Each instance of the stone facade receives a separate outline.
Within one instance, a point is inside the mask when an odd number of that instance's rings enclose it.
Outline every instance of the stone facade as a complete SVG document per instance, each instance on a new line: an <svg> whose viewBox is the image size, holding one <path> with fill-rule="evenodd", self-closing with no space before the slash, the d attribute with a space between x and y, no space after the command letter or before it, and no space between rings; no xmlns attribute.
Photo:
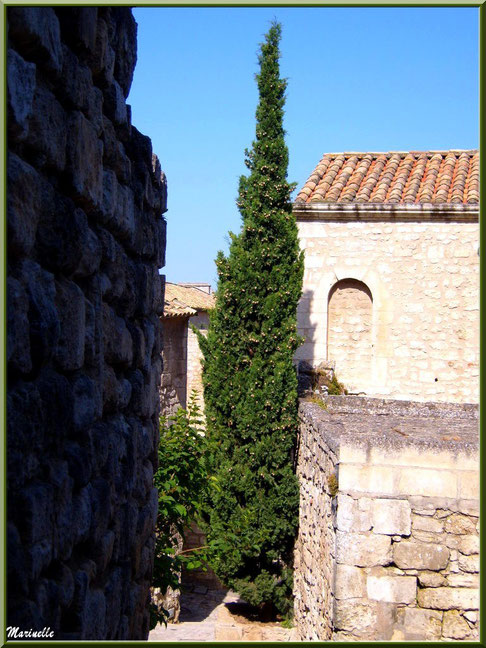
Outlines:
<svg viewBox="0 0 486 648"><path fill-rule="evenodd" d="M163 300L158 269L165 264L166 183L150 141L131 125L130 108L126 103L136 60L136 24L128 8L8 7L8 23L8 403L8 624L22 631L50 628L56 640L147 639L149 622L148 603L154 551L154 530L158 499L152 480L157 464L160 358L160 322Z"/></svg>
<svg viewBox="0 0 486 648"><path fill-rule="evenodd" d="M304 289L298 312L299 333L306 338L295 357L316 366L328 360L334 363L337 377L351 393L401 399L445 401L478 403L479 377L479 237L478 211L458 211L455 216L438 211L432 216L418 212L391 214L377 210L362 215L320 212L321 206L317 202L309 209L296 205L300 242L305 254Z"/></svg>
<svg viewBox="0 0 486 648"><path fill-rule="evenodd" d="M478 640L479 572L479 467L478 410L475 406L433 403L414 403L344 396L329 397L320 404L302 403L298 470L301 486L300 526L295 553L295 619L300 640L366 640L371 641Z"/></svg>

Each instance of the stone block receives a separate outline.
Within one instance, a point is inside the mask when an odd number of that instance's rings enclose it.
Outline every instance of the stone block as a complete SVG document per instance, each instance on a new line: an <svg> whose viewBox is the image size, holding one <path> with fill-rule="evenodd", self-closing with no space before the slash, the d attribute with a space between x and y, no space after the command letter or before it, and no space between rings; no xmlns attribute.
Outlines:
<svg viewBox="0 0 486 648"><path fill-rule="evenodd" d="M366 575L363 569L349 565L337 564L336 569L334 583L334 595L336 599L342 599L361 598L366 596Z"/></svg>
<svg viewBox="0 0 486 648"><path fill-rule="evenodd" d="M98 18L98 8L94 7L68 7L70 8L57 7L56 12L60 23L63 40L69 44L81 56L91 61L95 50Z"/></svg>
<svg viewBox="0 0 486 648"><path fill-rule="evenodd" d="M475 610L479 609L479 589L454 587L442 587L438 588L429 588L419 589L417 598L419 607L428 608L443 610L457 609L462 610Z"/></svg>
<svg viewBox="0 0 486 648"><path fill-rule="evenodd" d="M336 531L336 559L338 563L364 567L368 567L378 565L388 565L392 560L392 556L391 541L390 537L384 535L352 533Z"/></svg>
<svg viewBox="0 0 486 648"><path fill-rule="evenodd" d="M476 471L461 471L459 475L459 497L465 499L479 500L480 487L479 476L479 463Z"/></svg>
<svg viewBox="0 0 486 648"><path fill-rule="evenodd" d="M238 627L220 624L215 624L215 633L214 635L215 641L242 641L242 628Z"/></svg>
<svg viewBox="0 0 486 648"><path fill-rule="evenodd" d="M444 638L448 639L463 640L468 638L471 634L469 624L457 610L449 610L444 613L442 628L442 634Z"/></svg>
<svg viewBox="0 0 486 648"><path fill-rule="evenodd" d="M420 495L432 497L436 497L457 498L457 475L452 471L428 469L409 467L401 470L398 485L398 493L405 495Z"/></svg>
<svg viewBox="0 0 486 648"><path fill-rule="evenodd" d="M73 421L75 430L80 431L91 425L101 416L102 410L102 396L100 386L92 379L86 375L80 374L73 379Z"/></svg>
<svg viewBox="0 0 486 648"><path fill-rule="evenodd" d="M447 583L446 578L438 572L428 571L423 571L418 574L418 578L419 582L422 587L438 587L445 586Z"/></svg>
<svg viewBox="0 0 486 648"><path fill-rule="evenodd" d="M350 464L340 464L339 473L339 490L345 492L354 492L375 493L385 495L395 495L394 476L393 469L386 466L358 466Z"/></svg>
<svg viewBox="0 0 486 648"><path fill-rule="evenodd" d="M122 89L115 79L104 91L104 112L113 123L117 126L126 125L127 121L127 108Z"/></svg>
<svg viewBox="0 0 486 648"><path fill-rule="evenodd" d="M460 587L475 588L479 588L479 573L451 573L447 575L447 583L452 587Z"/></svg>
<svg viewBox="0 0 486 648"><path fill-rule="evenodd" d="M337 528L342 531L351 531L355 532L366 531L371 528L371 500L368 498L361 498L356 500L342 493L339 493L336 519L337 523Z"/></svg>
<svg viewBox="0 0 486 648"><path fill-rule="evenodd" d="M26 163L14 154L10 152L8 159L7 177L8 181L7 206L7 229L9 258L19 255L28 255L31 251L34 244L41 210L41 181L35 169Z"/></svg>
<svg viewBox="0 0 486 648"><path fill-rule="evenodd" d="M412 520L412 525L414 530L424 531L434 533L441 533L443 529L443 521L427 516L417 515L413 515Z"/></svg>
<svg viewBox="0 0 486 648"><path fill-rule="evenodd" d="M52 92L43 86L37 85L35 90L32 111L28 122L29 134L28 140L29 146L36 152L35 167L40 168L46 167L57 172L63 172L66 165L67 123L67 116L62 106L57 100Z"/></svg>
<svg viewBox="0 0 486 648"><path fill-rule="evenodd" d="M54 351L54 357L60 368L66 371L73 371L81 368L84 363L85 337L85 299L83 293L76 283L66 280L56 281L56 305L60 322L60 333L57 345Z"/></svg>
<svg viewBox="0 0 486 648"><path fill-rule="evenodd" d="M35 64L24 60L18 53L9 48L7 56L7 90L8 122L7 122L9 137L21 141L27 136L28 130L28 119L31 114L35 88L36 84L36 68Z"/></svg>
<svg viewBox="0 0 486 648"><path fill-rule="evenodd" d="M367 578L367 597L371 600L394 603L414 604L416 600L417 584L417 579L413 576L397 576L373 575L369 574Z"/></svg>
<svg viewBox="0 0 486 648"><path fill-rule="evenodd" d="M78 200L82 207L88 211L101 206L103 194L103 184L102 165L103 145L97 136L96 128L78 111L74 111L69 117L69 143L67 165L68 174L73 190L73 197Z"/></svg>
<svg viewBox="0 0 486 648"><path fill-rule="evenodd" d="M401 640L430 641L439 641L441 637L442 612L431 610L425 610L417 608L399 608L396 613L396 622L395 629L402 632Z"/></svg>
<svg viewBox="0 0 486 648"><path fill-rule="evenodd" d="M411 527L411 508L408 500L378 499L372 501L372 521L374 533L392 535L401 535L406 536L410 535Z"/></svg>
<svg viewBox="0 0 486 648"><path fill-rule="evenodd" d="M440 545L426 544L410 541L403 541L394 545L393 550L393 560L398 567L402 569L422 569L434 571L438 571L445 568L449 560L450 553L448 548Z"/></svg>
<svg viewBox="0 0 486 648"><path fill-rule="evenodd" d="M475 531L476 521L467 516L460 513L455 513L447 518L445 521L444 530L449 533L453 534L464 535L474 534Z"/></svg>
<svg viewBox="0 0 486 648"><path fill-rule="evenodd" d="M23 55L27 58L35 58L44 69L55 76L59 75L62 70L62 52L59 21L53 9L49 7L12 7L8 12L9 37L13 39Z"/></svg>
<svg viewBox="0 0 486 648"><path fill-rule="evenodd" d="M30 343L29 332L28 309L29 302L26 292L21 283L12 277L7 277L7 361L9 364L9 369L24 373L29 373L32 368L32 364L30 354Z"/></svg>
<svg viewBox="0 0 486 648"><path fill-rule="evenodd" d="M106 304L103 304L103 339L105 359L110 365L127 367L132 364L133 357L133 342L129 331L123 319L117 316L113 309Z"/></svg>
<svg viewBox="0 0 486 648"><path fill-rule="evenodd" d="M478 535L468 535L466 536L461 536L458 543L458 549L460 553L467 555L478 554L480 545Z"/></svg>
<svg viewBox="0 0 486 648"><path fill-rule="evenodd" d="M334 606L334 629L350 632L358 637L376 632L378 619L378 604L375 602L365 602L350 600L336 600Z"/></svg>
<svg viewBox="0 0 486 648"><path fill-rule="evenodd" d="M479 556L478 554L469 555L465 555L459 554L458 561L458 565L461 570L465 572L471 573L475 573L479 572L480 565Z"/></svg>

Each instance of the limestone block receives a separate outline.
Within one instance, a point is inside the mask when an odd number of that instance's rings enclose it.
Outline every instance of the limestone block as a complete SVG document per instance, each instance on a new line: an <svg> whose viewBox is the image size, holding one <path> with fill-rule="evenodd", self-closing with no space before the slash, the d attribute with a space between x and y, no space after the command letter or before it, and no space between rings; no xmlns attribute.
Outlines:
<svg viewBox="0 0 486 648"><path fill-rule="evenodd" d="M410 535L411 527L411 508L410 503L406 500L380 499L375 499L372 503L372 520L374 533L393 535L401 535L405 536Z"/></svg>
<svg viewBox="0 0 486 648"><path fill-rule="evenodd" d="M424 531L434 533L441 533L443 529L443 522L440 520L426 516L418 515L413 515L412 520L412 525L414 530Z"/></svg>
<svg viewBox="0 0 486 648"><path fill-rule="evenodd" d="M447 583L446 578L439 573L432 571L423 571L418 573L418 578L419 582L422 587L438 587L445 586Z"/></svg>
<svg viewBox="0 0 486 648"><path fill-rule="evenodd" d="M337 528L342 531L351 531L356 532L369 530L371 527L371 500L368 498L361 498L356 500L342 493L338 493L338 499L337 514L336 518L337 522Z"/></svg>
<svg viewBox="0 0 486 648"><path fill-rule="evenodd" d="M396 565L403 569L424 569L433 571L437 571L445 568L448 562L450 553L448 548L440 545L426 544L410 541L403 541L394 545L393 550L393 559Z"/></svg>
<svg viewBox="0 0 486 648"><path fill-rule="evenodd" d="M479 464L476 471L461 471L460 475L459 488L459 497L466 499L479 499L480 488L479 477Z"/></svg>
<svg viewBox="0 0 486 648"><path fill-rule="evenodd" d="M361 598L366 596L366 575L363 569L349 565L337 564L336 568L334 590L334 595L336 599L342 599Z"/></svg>
<svg viewBox="0 0 486 648"><path fill-rule="evenodd" d="M442 629L442 634L444 638L461 640L459 639L465 639L470 636L470 629L467 622L457 610L447 610L444 614Z"/></svg>
<svg viewBox="0 0 486 648"><path fill-rule="evenodd" d="M479 573L452 573L447 575L447 583L452 587L458 587L479 588Z"/></svg>
<svg viewBox="0 0 486 648"><path fill-rule="evenodd" d="M358 466L351 464L341 464L339 471L339 489L345 492L356 491L354 492L377 493L387 495L395 495L394 476L393 469L387 466L378 466L372 465Z"/></svg>
<svg viewBox="0 0 486 648"><path fill-rule="evenodd" d="M479 589L472 588L450 587L441 587L439 588L426 588L418 590L417 600L420 607L444 610L456 609L463 610L477 610L479 605Z"/></svg>
<svg viewBox="0 0 486 648"><path fill-rule="evenodd" d="M434 610L425 610L417 608L398 608L396 615L396 622L395 629L402 633L401 640L415 640L422 641L426 640L433 641L438 641L441 637L441 631L442 613Z"/></svg>
<svg viewBox="0 0 486 648"><path fill-rule="evenodd" d="M479 553L479 536L475 535L470 535L466 536L462 536L460 539L457 547L460 553L467 555L475 554Z"/></svg>
<svg viewBox="0 0 486 648"><path fill-rule="evenodd" d="M391 538L385 535L351 533L338 531L336 533L336 560L339 563L363 567L368 567L378 565L387 565L392 561Z"/></svg>
<svg viewBox="0 0 486 648"><path fill-rule="evenodd" d="M432 497L442 497L457 498L457 476L453 471L426 469L409 467L401 470L399 479L398 490L398 494L409 495L422 495Z"/></svg>
<svg viewBox="0 0 486 648"><path fill-rule="evenodd" d="M469 555L465 555L459 554L458 561L458 565L461 570L465 572L475 573L479 572L480 563L478 554Z"/></svg>
<svg viewBox="0 0 486 648"><path fill-rule="evenodd" d="M21 140L26 138L28 131L28 119L31 113L35 87L36 83L36 68L35 64L24 60L15 50L9 48L7 56L7 78L8 122L7 121L9 136Z"/></svg>
<svg viewBox="0 0 486 648"><path fill-rule="evenodd" d="M334 614L334 629L343 630L357 634L358 636L363 633L369 632L375 630L378 619L377 603L342 600L335 601Z"/></svg>
<svg viewBox="0 0 486 648"><path fill-rule="evenodd" d="M369 599L373 600L386 602L411 604L415 602L417 589L417 578L412 576L387 576L379 575L375 576L370 574L367 578L367 594Z"/></svg>
<svg viewBox="0 0 486 648"><path fill-rule="evenodd" d="M467 516L460 513L455 513L447 518L444 526L444 530L449 533L461 535L465 535L474 534L476 522Z"/></svg>

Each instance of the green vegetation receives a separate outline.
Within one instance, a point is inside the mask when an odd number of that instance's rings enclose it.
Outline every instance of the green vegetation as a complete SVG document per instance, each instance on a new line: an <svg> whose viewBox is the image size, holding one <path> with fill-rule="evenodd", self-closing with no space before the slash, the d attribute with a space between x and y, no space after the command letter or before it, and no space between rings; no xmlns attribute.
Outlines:
<svg viewBox="0 0 486 648"><path fill-rule="evenodd" d="M297 409L297 379L292 360L300 341L296 331L296 307L302 291L303 257L299 249L296 223L292 214L290 194L294 186L287 182L288 151L284 139L283 120L286 82L279 77L280 24L273 24L261 46L257 79L260 98L256 113L256 138L250 151L245 151L249 175L240 177L238 205L244 223L239 235L232 234L229 257L219 253L217 258L218 282L216 306L211 314L208 337L198 336L204 357L203 368L207 430L209 444L208 471L215 477L217 486L208 494L205 530L210 548L211 565L223 583L235 590L248 602L264 610L288 614L292 606L292 552L298 521L299 486L293 468L293 456L298 428Z"/></svg>
<svg viewBox="0 0 486 648"><path fill-rule="evenodd" d="M160 418L160 440L158 452L159 467L154 476L154 483L158 490L158 515L156 529L156 544L153 577L153 586L159 588L163 596L169 587L175 590L180 587L179 581L182 565L191 570L200 567L204 558L203 551L178 553L178 537L183 538L185 528L200 515L203 495L208 483L208 476L205 468L204 457L206 450L206 439L201 430L201 422L199 409L196 403L196 393L192 393L187 410L180 408L170 419ZM155 627L158 622L166 622L168 612L152 604L151 609L151 626Z"/></svg>

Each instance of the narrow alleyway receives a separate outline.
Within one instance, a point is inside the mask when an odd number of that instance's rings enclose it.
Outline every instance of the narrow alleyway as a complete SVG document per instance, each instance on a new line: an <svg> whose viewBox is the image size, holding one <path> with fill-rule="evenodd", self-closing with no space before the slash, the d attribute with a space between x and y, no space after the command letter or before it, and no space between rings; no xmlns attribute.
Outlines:
<svg viewBox="0 0 486 648"><path fill-rule="evenodd" d="M295 630L284 628L277 622L264 623L252 620L245 614L246 606L234 592L223 590L209 589L200 585L196 585L182 593L181 604L180 622L176 624L170 624L166 627L161 623L149 634L149 641L185 642L190 641L291 641L295 640Z"/></svg>

